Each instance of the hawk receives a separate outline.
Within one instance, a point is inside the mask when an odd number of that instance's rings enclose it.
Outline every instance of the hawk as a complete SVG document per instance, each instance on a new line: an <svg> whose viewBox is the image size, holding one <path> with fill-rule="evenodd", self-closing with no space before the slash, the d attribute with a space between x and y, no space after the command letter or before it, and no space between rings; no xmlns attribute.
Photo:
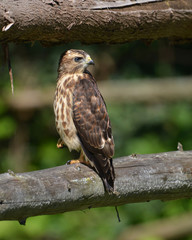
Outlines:
<svg viewBox="0 0 192 240"><path fill-rule="evenodd" d="M110 193L114 191L114 183L115 177L112 159L114 152L114 142L112 134L111 125L104 100L98 88L95 80L91 74L87 69L88 65L93 65L94 63L90 56L84 50L78 50L72 49L63 53L60 58L58 69L57 87L56 88L54 103L54 108L56 128L60 136L57 145L58 148L62 148L65 144L70 150L82 151L78 160L71 160L70 163L80 162L90 166L98 173L102 180L106 191Z"/></svg>

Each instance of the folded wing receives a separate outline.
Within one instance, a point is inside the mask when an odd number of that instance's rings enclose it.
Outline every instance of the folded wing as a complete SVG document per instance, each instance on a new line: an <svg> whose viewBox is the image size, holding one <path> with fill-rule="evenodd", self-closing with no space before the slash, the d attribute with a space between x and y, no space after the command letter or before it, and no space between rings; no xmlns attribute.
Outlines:
<svg viewBox="0 0 192 240"><path fill-rule="evenodd" d="M96 84L93 80L82 78L77 82L74 90L73 99L73 118L82 147L83 150L88 159L92 162L96 170L101 177L103 181L107 191L112 191L114 184L114 180L115 176L112 162L112 158L114 154L114 143L111 128L110 120L107 111L105 103L98 89Z"/></svg>

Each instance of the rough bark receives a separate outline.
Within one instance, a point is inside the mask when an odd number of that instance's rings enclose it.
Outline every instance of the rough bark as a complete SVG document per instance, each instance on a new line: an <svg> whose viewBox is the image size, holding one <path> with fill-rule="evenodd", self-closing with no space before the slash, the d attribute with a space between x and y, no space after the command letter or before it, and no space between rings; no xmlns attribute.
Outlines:
<svg viewBox="0 0 192 240"><path fill-rule="evenodd" d="M141 39L149 41L164 38L174 41L186 42L192 40L192 0L172 0L165 1L157 0L117 1L115 2L111 0L107 1L79 0L74 1L70 0L66 1L60 0L36 0L32 1L28 0L2 0L0 3L0 29L3 29L0 33L0 42L28 42L39 41L45 44L50 45L56 43L64 43L74 41L78 41L89 44L98 43L124 43L130 41Z"/></svg>
<svg viewBox="0 0 192 240"><path fill-rule="evenodd" d="M5 173L0 175L0 220L19 220L22 224L27 217L46 214L53 214L98 207L111 206L116 206L128 203L143 202L157 199L162 200L168 200L186 198L192 197L192 151L182 151L181 146L179 151L173 152L155 154L139 155L135 155L114 159L115 170L116 174L115 189L115 193L110 195L104 192L102 181L95 172L82 164L66 165L34 172L22 173L17 174L12 172Z"/></svg>

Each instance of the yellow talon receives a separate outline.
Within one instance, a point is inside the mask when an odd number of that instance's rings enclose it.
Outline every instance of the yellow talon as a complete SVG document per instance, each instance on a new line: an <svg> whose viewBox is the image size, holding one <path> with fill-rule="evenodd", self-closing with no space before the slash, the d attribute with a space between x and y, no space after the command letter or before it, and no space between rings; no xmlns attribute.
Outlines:
<svg viewBox="0 0 192 240"><path fill-rule="evenodd" d="M64 148L65 146L65 145L62 140L60 137L57 143L57 148Z"/></svg>

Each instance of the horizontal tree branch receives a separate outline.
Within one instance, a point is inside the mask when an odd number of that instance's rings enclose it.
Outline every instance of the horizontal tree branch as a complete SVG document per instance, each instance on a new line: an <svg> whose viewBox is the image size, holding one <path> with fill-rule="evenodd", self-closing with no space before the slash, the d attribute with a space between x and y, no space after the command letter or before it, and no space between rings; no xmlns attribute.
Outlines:
<svg viewBox="0 0 192 240"><path fill-rule="evenodd" d="M140 103L150 103L150 104L162 102L192 101L192 84L191 77L182 77L178 78L170 78L161 80L153 79L149 80L127 81L112 81L98 82L99 88L107 103L113 102ZM19 111L32 109L41 108L45 106L52 106L53 102L53 98L55 90L55 86L51 86L41 89L29 89L21 90L17 89L17 90L13 96L10 91L5 93L0 97L5 104L11 108Z"/></svg>
<svg viewBox="0 0 192 240"><path fill-rule="evenodd" d="M130 226L124 230L122 232L118 238L117 236L117 240L127 240L127 236L129 236L129 239L133 240L150 239L162 239L166 240L183 239L188 236L192 234L191 222L192 222L192 212L188 212L177 216L155 220L132 226Z"/></svg>
<svg viewBox="0 0 192 240"><path fill-rule="evenodd" d="M192 41L192 0L171 0L165 1L157 0L115 1L111 0L105 1L83 0L69 1L57 0L36 0L32 1L28 0L2 0L0 3L0 42L28 42L39 41L46 45L51 45L55 43L64 43L74 41L78 41L89 44L98 43L123 43L141 39L149 41L164 38L174 41Z"/></svg>
<svg viewBox="0 0 192 240"><path fill-rule="evenodd" d="M48 169L37 171L17 174L10 171L0 175L0 220L17 220L22 223L27 218L31 216L60 213L98 207L112 206L116 206L129 203L143 202L157 199L162 200L168 200L186 198L192 197L192 151L183 151L180 149L179 151L155 154L135 155L114 159L114 163L116 175L115 186L115 194L108 195L104 190L102 181L95 172L82 164L66 165Z"/></svg>

